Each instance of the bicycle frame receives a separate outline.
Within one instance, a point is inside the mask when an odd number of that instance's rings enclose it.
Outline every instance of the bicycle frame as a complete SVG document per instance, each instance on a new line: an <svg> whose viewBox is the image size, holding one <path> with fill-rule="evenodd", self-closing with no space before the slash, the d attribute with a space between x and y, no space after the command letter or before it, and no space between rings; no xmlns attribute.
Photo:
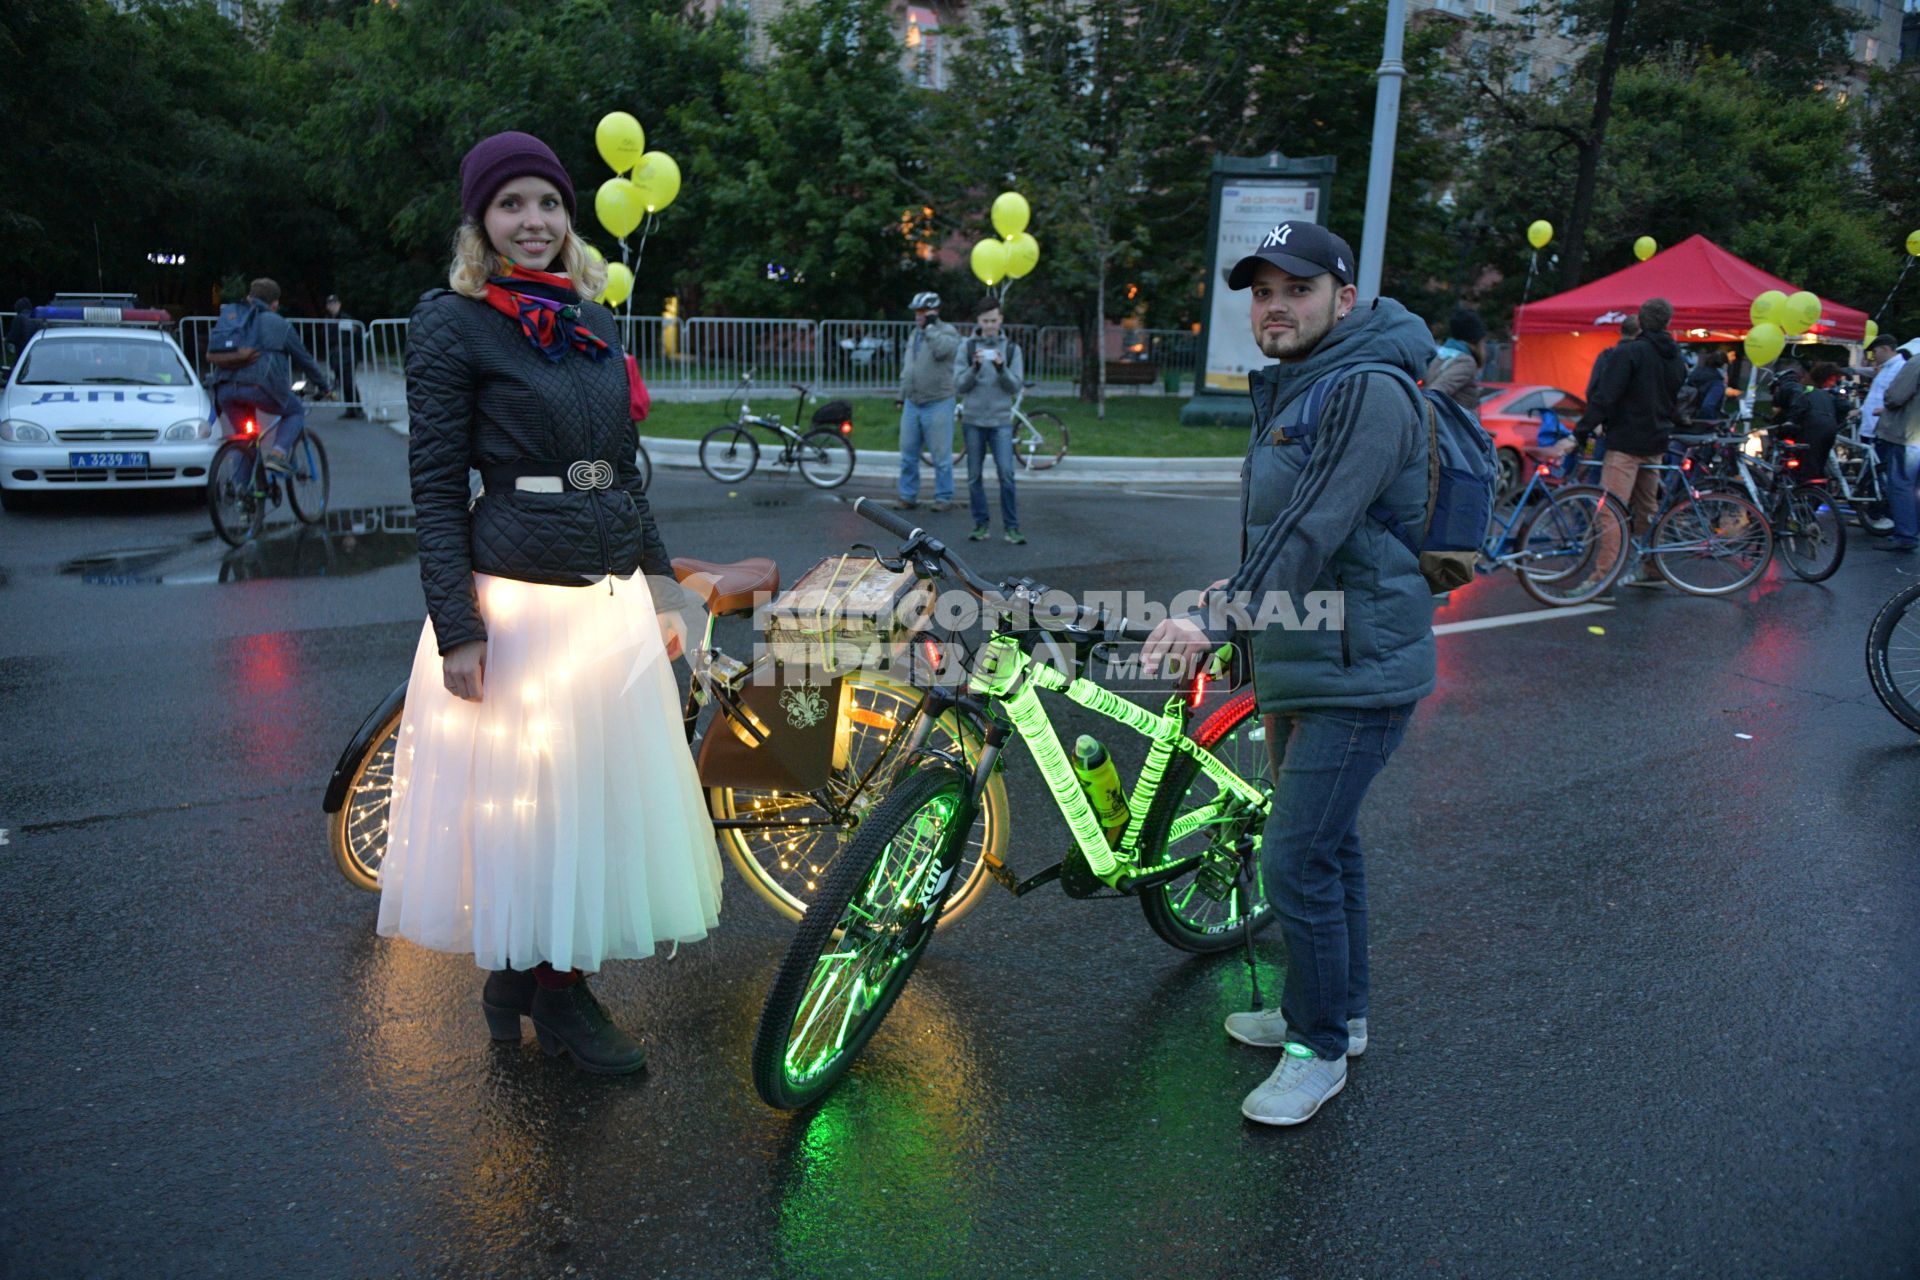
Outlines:
<svg viewBox="0 0 1920 1280"><path fill-rule="evenodd" d="M928 693L907 751L924 755L924 735L948 704L960 707L984 723L985 744L973 774L968 803L975 805L1011 731L1025 743L1074 839L1074 846L1096 879L1124 894L1172 878L1196 866L1200 854L1149 866L1140 865L1143 828L1175 753L1189 754L1221 790L1216 800L1185 815L1167 837L1169 845L1239 809L1263 819L1271 799L1185 733L1188 696L1175 693L1158 715L1112 693L1085 675L1070 678L1032 655L1022 645L1023 632L997 631L980 650L964 699L939 688ZM1130 819L1116 844L1110 844L1041 700L1041 692L1057 693L1150 739L1151 747L1129 793ZM1053 877L1056 867L1017 886L1001 881L1018 895Z"/></svg>

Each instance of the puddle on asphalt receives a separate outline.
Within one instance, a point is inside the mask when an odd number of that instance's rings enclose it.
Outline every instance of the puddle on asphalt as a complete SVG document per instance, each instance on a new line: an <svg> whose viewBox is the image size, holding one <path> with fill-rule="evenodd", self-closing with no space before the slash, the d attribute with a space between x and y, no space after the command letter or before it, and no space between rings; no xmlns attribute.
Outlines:
<svg viewBox="0 0 1920 1280"><path fill-rule="evenodd" d="M238 548L228 547L209 532L196 535L185 543L107 551L70 560L59 571L88 585L116 586L220 584L262 580L353 576L413 561L418 552L413 510L410 505L333 509L319 525L270 525L261 537Z"/></svg>

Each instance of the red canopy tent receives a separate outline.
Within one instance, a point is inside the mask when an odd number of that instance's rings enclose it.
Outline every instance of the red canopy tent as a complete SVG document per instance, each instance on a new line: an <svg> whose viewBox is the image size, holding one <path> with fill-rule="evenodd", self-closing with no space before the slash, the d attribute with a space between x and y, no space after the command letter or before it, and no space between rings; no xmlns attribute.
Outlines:
<svg viewBox="0 0 1920 1280"><path fill-rule="evenodd" d="M1581 393L1599 353L1619 340L1619 325L1648 298L1664 297L1676 310L1670 328L1676 340L1724 345L1742 340L1750 328L1751 299L1771 288L1792 295L1799 287L1749 264L1697 234L1647 260L1564 293L1525 305L1516 312L1515 382L1550 384ZM1823 299L1821 319L1802 340L1861 341L1865 334L1866 313Z"/></svg>

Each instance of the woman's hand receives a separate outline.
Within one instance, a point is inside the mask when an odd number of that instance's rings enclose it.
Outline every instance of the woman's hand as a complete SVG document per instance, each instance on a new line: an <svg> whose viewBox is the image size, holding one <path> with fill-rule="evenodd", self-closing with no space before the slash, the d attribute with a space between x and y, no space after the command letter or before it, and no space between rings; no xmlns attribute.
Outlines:
<svg viewBox="0 0 1920 1280"><path fill-rule="evenodd" d="M443 681L448 691L465 700L479 702L482 698L486 645L483 639L460 644L443 655Z"/></svg>
<svg viewBox="0 0 1920 1280"><path fill-rule="evenodd" d="M669 660L678 660L683 656L685 649L686 623L678 611L659 615L658 619L662 640Z"/></svg>

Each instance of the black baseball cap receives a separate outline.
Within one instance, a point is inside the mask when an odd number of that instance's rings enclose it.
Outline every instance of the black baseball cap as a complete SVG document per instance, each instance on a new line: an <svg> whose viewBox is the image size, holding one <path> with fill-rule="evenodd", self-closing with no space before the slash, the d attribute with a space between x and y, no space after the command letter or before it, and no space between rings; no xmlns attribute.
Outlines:
<svg viewBox="0 0 1920 1280"><path fill-rule="evenodd" d="M1312 222L1290 220L1272 227L1255 252L1239 260L1231 269L1227 278L1228 288L1241 291L1251 286L1258 263L1266 262L1302 279L1330 273L1342 285L1353 284L1355 279L1354 255L1346 240Z"/></svg>

